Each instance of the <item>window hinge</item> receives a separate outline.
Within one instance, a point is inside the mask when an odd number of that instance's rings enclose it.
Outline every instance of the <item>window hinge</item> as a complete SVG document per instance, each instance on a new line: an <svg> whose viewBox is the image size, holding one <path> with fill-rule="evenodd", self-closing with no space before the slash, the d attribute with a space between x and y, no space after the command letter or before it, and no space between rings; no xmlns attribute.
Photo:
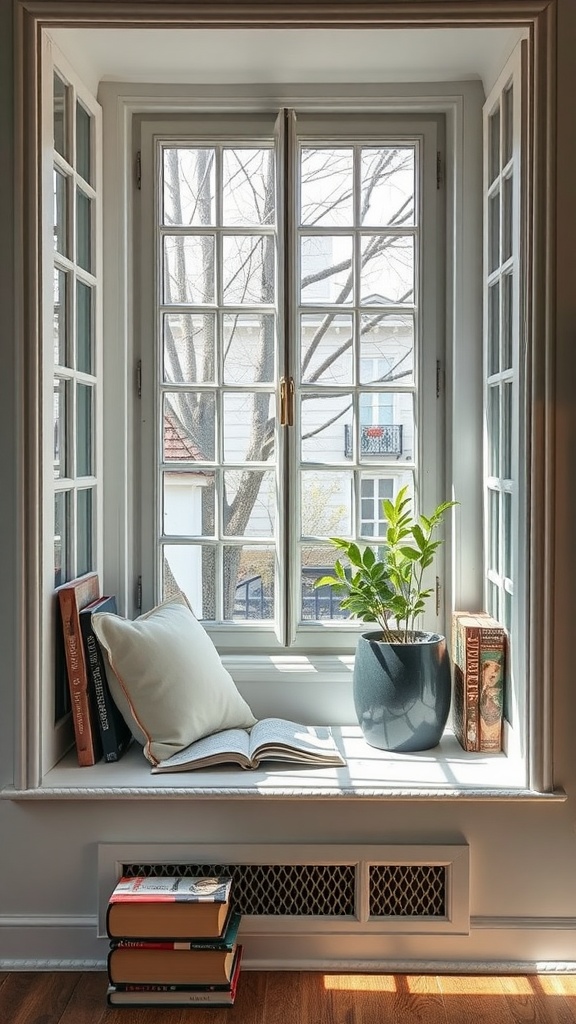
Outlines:
<svg viewBox="0 0 576 1024"><path fill-rule="evenodd" d="M441 394L443 390L444 380L444 375L441 362L440 360L436 360L436 395L437 399L440 398Z"/></svg>
<svg viewBox="0 0 576 1024"><path fill-rule="evenodd" d="M142 607L142 579L141 575L137 577L136 588L136 604L137 610L141 611Z"/></svg>
<svg viewBox="0 0 576 1024"><path fill-rule="evenodd" d="M440 578L436 575L435 592L436 612L436 616L440 616L441 596L441 587Z"/></svg>
<svg viewBox="0 0 576 1024"><path fill-rule="evenodd" d="M440 189L442 184L442 157L440 151L437 151L436 170L437 185L437 189Z"/></svg>
<svg viewBox="0 0 576 1024"><path fill-rule="evenodd" d="M136 366L136 385L137 397L141 399L142 393L142 365L141 360L138 360Z"/></svg>
<svg viewBox="0 0 576 1024"><path fill-rule="evenodd" d="M141 191L141 153L139 150L136 154L135 167L135 178L136 188Z"/></svg>

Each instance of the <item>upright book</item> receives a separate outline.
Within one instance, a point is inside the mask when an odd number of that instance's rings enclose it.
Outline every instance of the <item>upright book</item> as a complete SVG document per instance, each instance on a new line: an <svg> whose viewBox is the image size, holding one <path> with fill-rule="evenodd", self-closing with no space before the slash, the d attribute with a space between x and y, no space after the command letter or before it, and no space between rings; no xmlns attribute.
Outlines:
<svg viewBox="0 0 576 1024"><path fill-rule="evenodd" d="M236 764L245 769L257 768L262 760L275 760L293 762L320 767L342 766L347 763L338 750L330 728L325 726L309 726L278 718L268 718L258 721L250 730L238 729L227 729L200 739L152 768L152 773L184 771L209 767L230 762Z"/></svg>
<svg viewBox="0 0 576 1024"><path fill-rule="evenodd" d="M106 922L108 936L112 939L145 939L150 940L169 939L212 938L222 936L231 908L232 878L225 876L203 877L169 876L156 877L122 877L110 897Z"/></svg>
<svg viewBox="0 0 576 1024"><path fill-rule="evenodd" d="M102 751L98 728L90 705L87 670L79 619L80 611L99 596L99 581L96 573L89 573L58 588L57 592L60 609L65 650L67 674L71 700L71 712L74 728L78 762L82 766L94 765L102 756Z"/></svg>
<svg viewBox="0 0 576 1024"><path fill-rule="evenodd" d="M454 672L453 724L455 733L464 750L474 752L499 752L502 748L503 704L507 649L507 631L498 621L486 613L456 612L453 617L452 636L452 653Z"/></svg>
<svg viewBox="0 0 576 1024"><path fill-rule="evenodd" d="M116 613L116 600L114 596L102 596L93 601L80 611L79 616L88 676L88 687L92 711L99 730L100 741L105 762L116 762L124 755L131 741L131 732L119 710L113 700L108 686L103 652L92 626L92 614L105 611Z"/></svg>

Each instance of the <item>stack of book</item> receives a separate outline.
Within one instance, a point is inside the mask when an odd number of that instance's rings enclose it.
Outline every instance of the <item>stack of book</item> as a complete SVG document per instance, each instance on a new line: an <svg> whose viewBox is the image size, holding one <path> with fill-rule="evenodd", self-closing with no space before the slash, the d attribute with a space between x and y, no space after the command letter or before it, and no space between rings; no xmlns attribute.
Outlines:
<svg viewBox="0 0 576 1024"><path fill-rule="evenodd" d="M232 1006L235 1000L241 966L242 946L237 942L241 916L233 907L231 896L232 879L228 877L138 876L121 878L111 896L108 906L106 923L110 946L108 958L108 1005L131 1006Z"/></svg>
<svg viewBox="0 0 576 1024"><path fill-rule="evenodd" d="M79 766L92 766L102 759L107 762L116 762L124 755L131 742L131 733L112 697L108 686L104 656L93 630L92 617L96 612L109 611L116 612L116 600L114 596L101 596L97 573L89 573L63 585L56 591L60 615L61 633L64 645L66 672L70 696L70 706Z"/></svg>
<svg viewBox="0 0 576 1024"><path fill-rule="evenodd" d="M453 724L455 734L464 750L474 752L498 752L502 750L503 710L508 638L506 629L495 619L485 612L474 613L457 611L453 615L452 630L452 655L454 670Z"/></svg>

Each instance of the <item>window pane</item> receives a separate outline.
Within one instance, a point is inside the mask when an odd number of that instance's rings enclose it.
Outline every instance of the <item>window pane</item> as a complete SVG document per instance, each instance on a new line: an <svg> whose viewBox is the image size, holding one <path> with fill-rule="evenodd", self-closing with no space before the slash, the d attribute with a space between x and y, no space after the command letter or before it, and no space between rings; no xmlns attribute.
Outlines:
<svg viewBox="0 0 576 1024"><path fill-rule="evenodd" d="M54 478L59 479L67 476L66 430L67 424L67 401L68 389L66 381L57 379L54 382L54 453L53 457L54 471Z"/></svg>
<svg viewBox="0 0 576 1024"><path fill-rule="evenodd" d="M488 334L488 362L487 371L489 376L498 372L500 367L500 353L499 349L500 337L500 283L497 281L488 288L488 322L487 326Z"/></svg>
<svg viewBox="0 0 576 1024"><path fill-rule="evenodd" d="M489 123L489 183L494 182L500 171L500 109L498 106L494 113L490 116Z"/></svg>
<svg viewBox="0 0 576 1024"><path fill-rule="evenodd" d="M54 174L54 247L56 251L63 255L68 256L68 246L67 227L68 221L67 212L67 177L55 169Z"/></svg>
<svg viewBox="0 0 576 1024"><path fill-rule="evenodd" d="M352 256L353 250L353 240L351 236L309 235L301 237L301 252L300 281L301 303L306 304L319 304L324 303L339 304L352 302L353 298Z"/></svg>
<svg viewBox="0 0 576 1024"><path fill-rule="evenodd" d="M163 335L164 339L164 381L170 383L214 382L216 370L216 319L213 313L170 313L163 316L164 331Z"/></svg>
<svg viewBox="0 0 576 1024"><path fill-rule="evenodd" d="M503 92L503 164L508 163L512 157L513 151L513 87L511 86Z"/></svg>
<svg viewBox="0 0 576 1024"><path fill-rule="evenodd" d="M228 305L269 304L274 303L275 291L275 241L273 236L247 235L225 235L222 240L223 258L222 278L223 294L223 302Z"/></svg>
<svg viewBox="0 0 576 1024"><path fill-rule="evenodd" d="M53 122L54 148L59 154L65 158L67 157L67 100L68 88L58 75L54 74L53 79Z"/></svg>
<svg viewBox="0 0 576 1024"><path fill-rule="evenodd" d="M301 361L301 374L303 383L316 383L352 384L353 362L352 357L353 323L352 316L332 313L313 313L302 315L300 319Z"/></svg>
<svg viewBox="0 0 576 1024"><path fill-rule="evenodd" d="M252 546L246 545L242 547L224 547L224 573L225 619L232 618L236 621L247 620L270 620L274 618L275 560L274 547ZM227 605L232 601L232 614L227 613Z"/></svg>
<svg viewBox="0 0 576 1024"><path fill-rule="evenodd" d="M163 531L165 536L213 537L215 529L215 482L214 475L209 473L178 470L178 472L166 472L162 474L163 488Z"/></svg>
<svg viewBox="0 0 576 1024"><path fill-rule="evenodd" d="M489 200L488 248L489 256L488 255L489 273L493 272L500 264L500 195L497 191Z"/></svg>
<svg viewBox="0 0 576 1024"><path fill-rule="evenodd" d="M271 383L275 380L276 349L276 341L275 318L273 314L252 314L225 314L222 319L224 366L224 383L231 384Z"/></svg>
<svg viewBox="0 0 576 1024"><path fill-rule="evenodd" d="M224 148L222 156L223 166L223 181L222 192L223 222L224 226L273 224L275 219L275 190L274 155L272 149L258 149Z"/></svg>
<svg viewBox="0 0 576 1024"><path fill-rule="evenodd" d="M360 286L360 301L365 304L375 305L380 304L412 302L414 294L414 241L412 237L379 235L363 235L361 256L362 264Z"/></svg>
<svg viewBox="0 0 576 1024"><path fill-rule="evenodd" d="M326 462L344 461L346 447L346 438L345 425L352 421L353 400L351 394L341 395L306 395L302 396L301 407L301 452L303 461Z"/></svg>
<svg viewBox="0 0 576 1024"><path fill-rule="evenodd" d="M76 450L76 473L78 477L89 476L93 475L92 453L92 401L93 387L78 383L76 390L76 419L77 423Z"/></svg>
<svg viewBox="0 0 576 1024"><path fill-rule="evenodd" d="M301 473L301 531L303 537L313 537L326 538L343 535L350 536L352 529L353 483L353 473L345 471L315 472L305 471ZM332 549L332 563L337 555Z"/></svg>
<svg viewBox="0 0 576 1024"><path fill-rule="evenodd" d="M489 562L490 568L499 574L501 570L500 563L500 542L499 538L500 520L500 493L495 491L489 491Z"/></svg>
<svg viewBox="0 0 576 1024"><path fill-rule="evenodd" d="M377 226L407 224L414 224L415 155L413 148L398 148L383 147L361 149L361 224Z"/></svg>
<svg viewBox="0 0 576 1024"><path fill-rule="evenodd" d="M92 308L92 288L77 280L76 299L76 367L80 372L93 373L93 344L92 339L93 331Z"/></svg>
<svg viewBox="0 0 576 1024"><path fill-rule="evenodd" d="M512 496L510 492L503 492L503 509L504 513L503 524L503 536L502 540L503 548L503 573L506 578L511 579L512 575L512 545L513 541L512 534Z"/></svg>
<svg viewBox="0 0 576 1024"><path fill-rule="evenodd" d="M54 274L54 310L53 314L54 332L54 361L56 365L67 366L67 286L68 278L65 272L55 269Z"/></svg>
<svg viewBox="0 0 576 1024"><path fill-rule="evenodd" d="M352 226L354 218L353 163L353 151L349 148L303 148L301 152L301 224L309 226Z"/></svg>
<svg viewBox="0 0 576 1024"><path fill-rule="evenodd" d="M300 581L300 621L315 621L337 619L346 619L350 616L348 612L340 608L340 597L335 594L332 587L326 586L315 588L314 581L326 575L333 575L333 568L336 555L335 549L327 545L302 545L301 554ZM347 562L344 555L343 561Z"/></svg>
<svg viewBox="0 0 576 1024"><path fill-rule="evenodd" d="M78 265L87 271L91 271L92 267L91 245L92 243L91 224L92 208L92 201L79 189L77 189L76 226L76 244L77 248L76 257Z"/></svg>
<svg viewBox="0 0 576 1024"><path fill-rule="evenodd" d="M90 488L77 491L77 559L76 574L81 575L93 569L92 528L93 513L92 506L93 492Z"/></svg>
<svg viewBox="0 0 576 1024"><path fill-rule="evenodd" d="M225 394L223 400L223 424L224 462L240 462L266 461L274 457L275 405L275 395L268 393L237 392Z"/></svg>
<svg viewBox="0 0 576 1024"><path fill-rule="evenodd" d="M362 383L381 381L399 381L403 384L412 383L414 378L414 318L411 314L383 313L371 312L360 317L360 378Z"/></svg>
<svg viewBox="0 0 576 1024"><path fill-rule="evenodd" d="M163 276L164 288L163 302L168 303L199 304L213 303L215 298L215 265L214 261L215 239L213 235L203 236L165 236L164 241L164 272Z"/></svg>
<svg viewBox="0 0 576 1024"><path fill-rule="evenodd" d="M70 496L69 492L56 492L54 496L54 585L56 588L70 579L69 554Z"/></svg>
<svg viewBox="0 0 576 1024"><path fill-rule="evenodd" d="M163 150L164 179L163 184L163 223L170 225L213 225L215 221L215 149L182 147L177 149L167 148Z"/></svg>
<svg viewBox="0 0 576 1024"><path fill-rule="evenodd" d="M508 369L512 367L513 340L513 278L512 273L507 273L502 278L502 369Z"/></svg>
<svg viewBox="0 0 576 1024"><path fill-rule="evenodd" d="M163 405L163 460L169 462L198 461L213 461L215 457L215 395L211 392L179 392L165 395Z"/></svg>
<svg viewBox="0 0 576 1024"><path fill-rule="evenodd" d="M489 448L488 471L490 475L498 477L500 474L500 393L498 385L489 387L488 392L488 444Z"/></svg>
<svg viewBox="0 0 576 1024"><path fill-rule="evenodd" d="M502 461L501 474L504 479L511 479L512 475L512 384L505 382L502 386Z"/></svg>
<svg viewBox="0 0 576 1024"><path fill-rule="evenodd" d="M78 100L76 106L76 171L89 183L91 183L91 116Z"/></svg>
<svg viewBox="0 0 576 1024"><path fill-rule="evenodd" d="M502 214L502 230L503 234L502 243L502 262L508 260L512 255L512 232L513 210L513 180L511 176L504 179L503 186L502 201L503 205Z"/></svg>
<svg viewBox="0 0 576 1024"><path fill-rule="evenodd" d="M225 536L231 537L270 538L274 536L276 515L276 487L275 474L271 472L254 472L242 470L234 470L223 473L223 531Z"/></svg>
<svg viewBox="0 0 576 1024"><path fill-rule="evenodd" d="M168 599L180 590L185 594L195 615L199 618L212 621L216 618L214 598L215 561L215 549L211 546L189 545L164 545L162 551L161 571L162 583L162 600Z"/></svg>

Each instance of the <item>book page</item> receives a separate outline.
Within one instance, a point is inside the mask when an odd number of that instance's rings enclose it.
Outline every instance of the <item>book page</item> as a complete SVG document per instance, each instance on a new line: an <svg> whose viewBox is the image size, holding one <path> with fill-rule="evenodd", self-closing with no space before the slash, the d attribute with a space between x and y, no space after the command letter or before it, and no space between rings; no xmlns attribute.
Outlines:
<svg viewBox="0 0 576 1024"><path fill-rule="evenodd" d="M196 741L167 759L162 761L151 769L152 773L156 773L164 771L176 771L215 765L229 761L239 764L243 767L250 767L249 736L247 731L240 729L228 729L205 737Z"/></svg>
<svg viewBox="0 0 576 1024"><path fill-rule="evenodd" d="M346 764L339 752L329 727L323 726L309 726L278 718L267 718L259 721L252 727L250 734L250 749L252 761L264 756L271 759L275 756L283 760L295 760L305 762L326 762L332 764Z"/></svg>

